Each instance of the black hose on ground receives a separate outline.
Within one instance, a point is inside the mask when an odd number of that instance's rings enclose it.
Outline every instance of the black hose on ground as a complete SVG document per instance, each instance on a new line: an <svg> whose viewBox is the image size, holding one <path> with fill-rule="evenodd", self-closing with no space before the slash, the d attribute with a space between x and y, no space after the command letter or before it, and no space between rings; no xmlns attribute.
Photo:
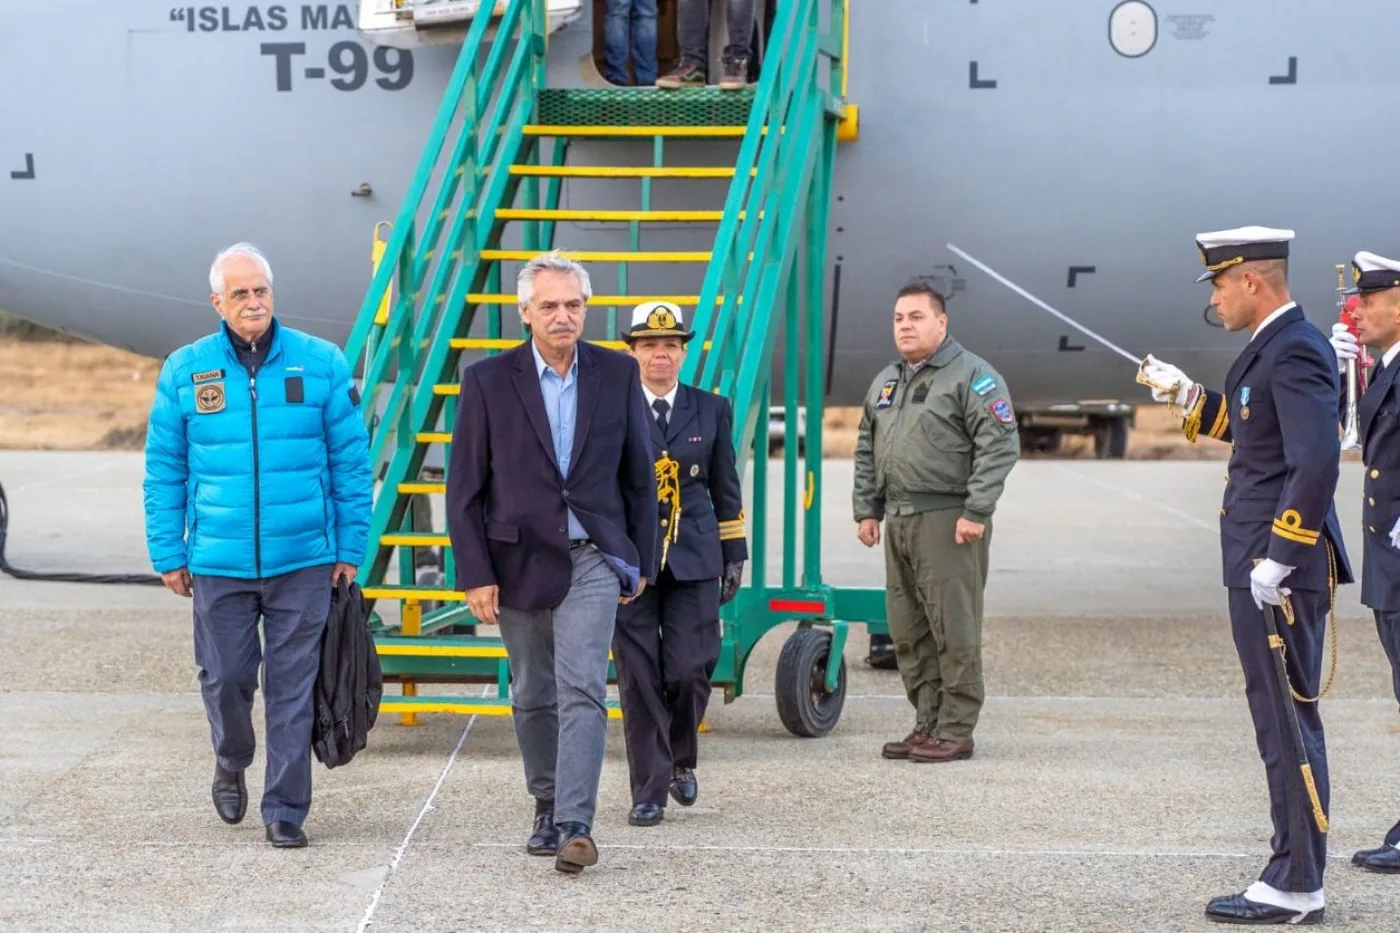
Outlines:
<svg viewBox="0 0 1400 933"><path fill-rule="evenodd" d="M5 557L5 547L9 526L9 515L8 504L2 483L0 486L0 571L17 579L37 581L141 585L164 585L160 575L148 574L85 574L70 572L42 573L18 569L11 565Z"/></svg>

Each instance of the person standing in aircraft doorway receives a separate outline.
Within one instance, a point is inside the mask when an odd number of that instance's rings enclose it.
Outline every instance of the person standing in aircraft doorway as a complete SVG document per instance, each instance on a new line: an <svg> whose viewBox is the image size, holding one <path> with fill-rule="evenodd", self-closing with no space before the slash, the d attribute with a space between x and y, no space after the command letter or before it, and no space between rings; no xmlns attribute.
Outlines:
<svg viewBox="0 0 1400 933"><path fill-rule="evenodd" d="M656 55L657 19L657 0L605 0L604 41L604 78L615 86L651 86L657 79L658 67ZM630 79L627 72L629 50L634 80Z"/></svg>
<svg viewBox="0 0 1400 933"><path fill-rule="evenodd" d="M881 521L885 520L886 610L898 667L916 714L913 730L903 739L884 744L884 758L938 763L972 757L974 745L972 736L984 699L982 668L983 597L988 571L992 516L1010 472L1020 458L1020 440L1009 392L1000 373L949 335L945 299L928 284L911 283L898 291L893 314L894 339L901 359L886 366L874 379L865 401L854 458L853 509L860 541L871 548L881 541Z"/></svg>

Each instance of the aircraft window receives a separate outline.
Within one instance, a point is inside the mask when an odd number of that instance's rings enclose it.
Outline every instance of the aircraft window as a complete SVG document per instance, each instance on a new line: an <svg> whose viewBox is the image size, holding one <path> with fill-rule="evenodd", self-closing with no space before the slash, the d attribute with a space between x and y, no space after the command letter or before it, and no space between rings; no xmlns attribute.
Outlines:
<svg viewBox="0 0 1400 933"><path fill-rule="evenodd" d="M658 76L666 74L679 63L680 49L677 34L677 9L679 0L657 0L657 34L656 51ZM758 81L759 63L773 25L773 6L776 0L754 0L755 12L755 25L750 55L749 78L750 83ZM593 11L593 63L600 80L614 87L604 76L605 55L604 30L608 0L591 0ZM726 12L726 0L710 0L712 35L716 22L722 22ZM710 85L718 84L717 63L711 68ZM636 82L629 52L628 74ZM711 59L718 62L718 50L711 50Z"/></svg>

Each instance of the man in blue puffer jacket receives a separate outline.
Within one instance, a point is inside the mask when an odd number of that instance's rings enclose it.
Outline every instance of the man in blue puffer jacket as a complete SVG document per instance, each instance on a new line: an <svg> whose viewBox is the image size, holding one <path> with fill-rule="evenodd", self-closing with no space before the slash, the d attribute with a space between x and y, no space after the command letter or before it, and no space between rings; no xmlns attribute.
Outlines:
<svg viewBox="0 0 1400 933"><path fill-rule="evenodd" d="M171 591L193 599L195 657L216 760L212 799L223 821L239 823L248 805L243 773L253 760L256 743L250 714L262 659L257 624L262 618L266 650L265 693L267 764L261 811L268 841L282 848L307 844L301 827L310 808L313 689L319 666L319 645L336 579L352 580L366 553L373 485L359 395L343 353L334 344L280 324L273 317L272 272L266 259L251 245L242 242L218 254L210 271L211 299L223 321L217 332L174 351L163 364L148 424L144 492L147 543L151 562Z"/></svg>

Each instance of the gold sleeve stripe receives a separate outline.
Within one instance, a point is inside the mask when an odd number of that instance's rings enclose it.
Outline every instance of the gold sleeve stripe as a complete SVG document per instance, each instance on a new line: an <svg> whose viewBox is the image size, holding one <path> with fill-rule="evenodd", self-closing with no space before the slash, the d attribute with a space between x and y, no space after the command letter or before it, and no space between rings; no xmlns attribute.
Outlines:
<svg viewBox="0 0 1400 933"><path fill-rule="evenodd" d="M1300 531L1283 524L1276 519L1273 524L1273 533L1287 540L1311 546L1316 544L1320 536L1320 532L1310 532Z"/></svg>
<svg viewBox="0 0 1400 933"><path fill-rule="evenodd" d="M1223 400L1219 406L1217 415L1208 433L1212 437L1218 439L1222 438L1224 432L1228 426L1228 407Z"/></svg>
<svg viewBox="0 0 1400 933"><path fill-rule="evenodd" d="M1286 540L1308 545L1316 545L1321 533L1320 531L1303 528L1301 515L1296 509L1288 509L1273 521L1273 532Z"/></svg>
<svg viewBox="0 0 1400 933"><path fill-rule="evenodd" d="M720 541L733 540L741 540L745 538L745 531L740 527L739 529L722 529L719 535Z"/></svg>

